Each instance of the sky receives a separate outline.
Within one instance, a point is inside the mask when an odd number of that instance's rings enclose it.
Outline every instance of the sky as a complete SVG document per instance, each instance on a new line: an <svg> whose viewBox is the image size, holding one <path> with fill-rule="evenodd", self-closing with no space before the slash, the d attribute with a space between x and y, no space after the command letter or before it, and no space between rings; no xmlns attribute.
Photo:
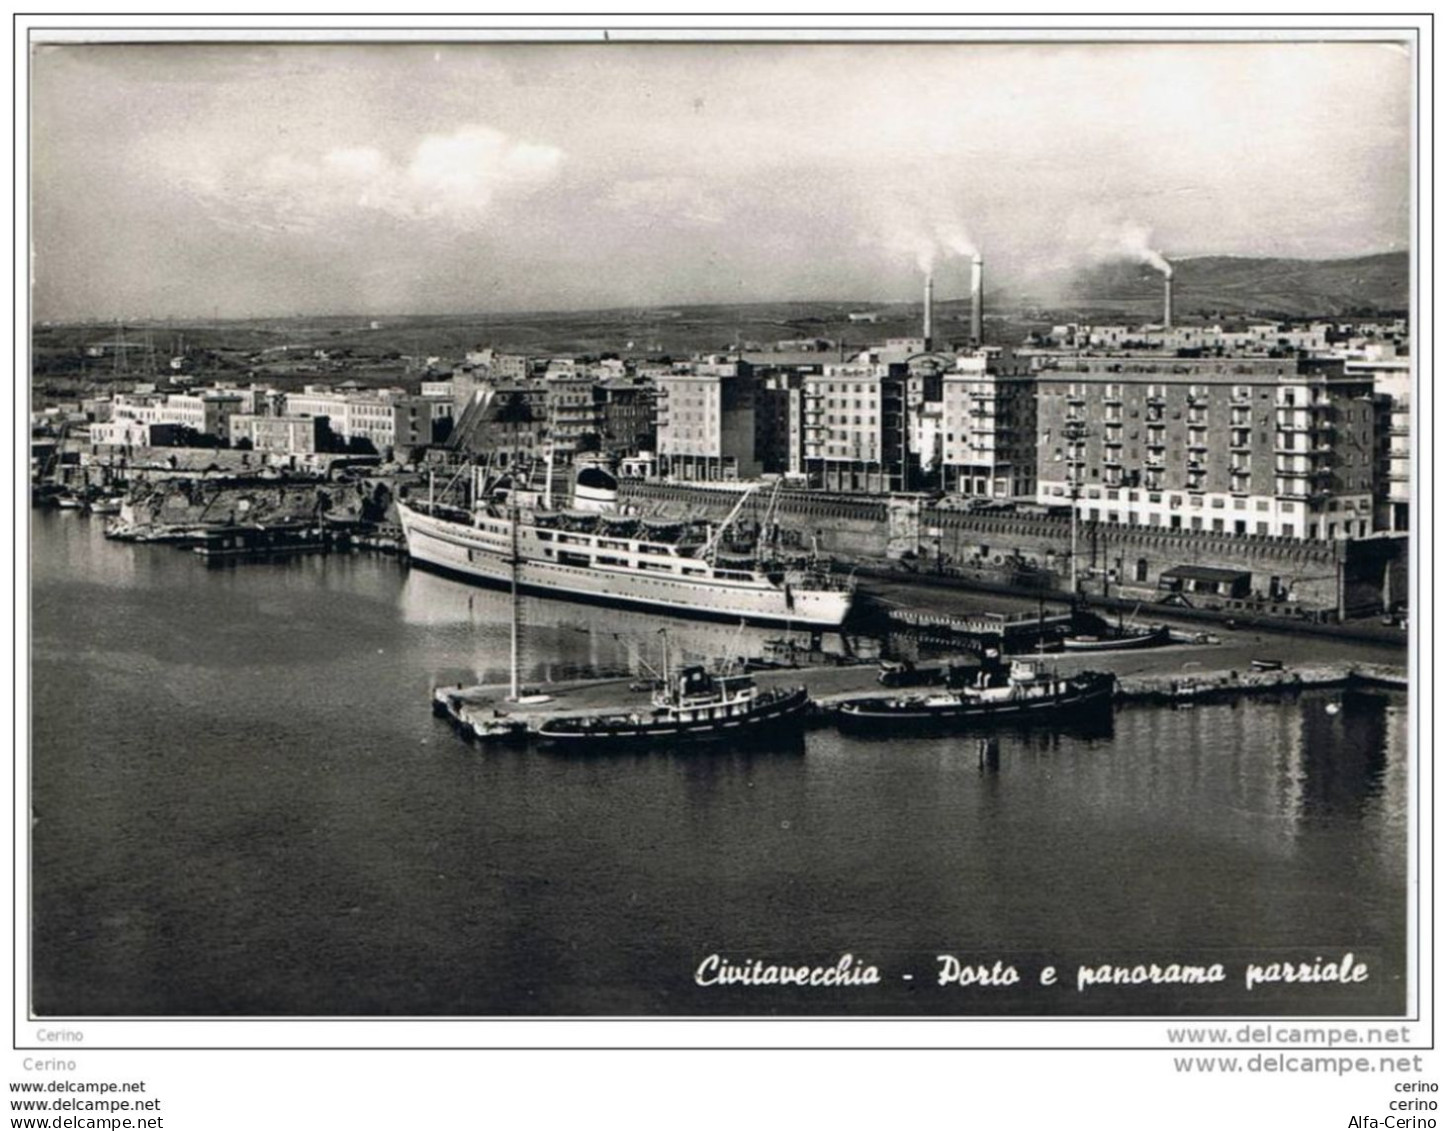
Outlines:
<svg viewBox="0 0 1447 1131"><path fill-rule="evenodd" d="M983 254L990 283L1043 292L1092 262L1215 254L1333 258L1409 247L1413 61L1404 46L1366 43L1197 44L75 44L32 47L30 156L34 317L39 320L322 314L472 313L788 300L890 301L915 298L922 270L934 270L938 298L962 295L973 251Z"/></svg>

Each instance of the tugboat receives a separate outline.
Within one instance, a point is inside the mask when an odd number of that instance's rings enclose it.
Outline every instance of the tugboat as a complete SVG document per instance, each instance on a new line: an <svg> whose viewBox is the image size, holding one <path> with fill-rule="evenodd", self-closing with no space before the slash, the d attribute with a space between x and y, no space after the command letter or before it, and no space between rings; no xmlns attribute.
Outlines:
<svg viewBox="0 0 1447 1131"><path fill-rule="evenodd" d="M700 665L688 665L671 674L655 694L651 711L607 713L553 718L543 722L534 733L543 742L557 746L621 748L660 741L733 739L800 727L811 701L804 687L760 689L750 675L711 673Z"/></svg>
<svg viewBox="0 0 1447 1131"><path fill-rule="evenodd" d="M999 661L981 666L971 684L955 689L892 698L848 700L838 706L838 720L840 728L856 732L895 733L1008 723L1017 725L1067 712L1073 719L1110 707L1116 680L1112 673L1086 672L1064 677L1042 669L1036 661L1014 660L1007 669Z"/></svg>

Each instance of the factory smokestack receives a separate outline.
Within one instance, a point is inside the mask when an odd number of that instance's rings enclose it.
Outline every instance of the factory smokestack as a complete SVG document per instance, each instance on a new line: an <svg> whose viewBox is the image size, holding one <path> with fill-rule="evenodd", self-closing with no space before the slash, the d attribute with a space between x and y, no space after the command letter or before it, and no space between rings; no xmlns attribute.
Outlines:
<svg viewBox="0 0 1447 1131"><path fill-rule="evenodd" d="M970 317L970 334L973 344L978 346L983 343L983 259L977 252L972 258L970 293L971 302Z"/></svg>
<svg viewBox="0 0 1447 1131"><path fill-rule="evenodd" d="M1164 295L1163 324L1166 329L1172 328L1174 308L1173 303L1173 270L1168 263L1164 270Z"/></svg>
<svg viewBox="0 0 1447 1131"><path fill-rule="evenodd" d="M925 284L925 291L923 317L923 337L925 350L929 350L932 346L933 288L932 274L927 274Z"/></svg>

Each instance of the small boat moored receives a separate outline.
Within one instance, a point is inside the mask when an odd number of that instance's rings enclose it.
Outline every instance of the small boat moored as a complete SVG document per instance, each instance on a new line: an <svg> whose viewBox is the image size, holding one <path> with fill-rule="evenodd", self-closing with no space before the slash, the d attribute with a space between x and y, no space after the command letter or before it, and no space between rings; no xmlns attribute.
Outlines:
<svg viewBox="0 0 1447 1131"><path fill-rule="evenodd" d="M1116 685L1113 673L1085 672L1064 677L1042 669L1036 661L1015 660L1007 668L996 662L980 669L974 684L956 689L900 697L847 700L838 706L838 720L842 730L894 732L1004 723L1019 723L1062 713L1079 715L1110 707Z"/></svg>
<svg viewBox="0 0 1447 1131"><path fill-rule="evenodd" d="M1172 643L1172 633L1164 626L1145 627L1126 627L1115 632L1098 635L1083 635L1067 636L1063 642L1064 650L1071 652L1092 652L1148 648Z"/></svg>

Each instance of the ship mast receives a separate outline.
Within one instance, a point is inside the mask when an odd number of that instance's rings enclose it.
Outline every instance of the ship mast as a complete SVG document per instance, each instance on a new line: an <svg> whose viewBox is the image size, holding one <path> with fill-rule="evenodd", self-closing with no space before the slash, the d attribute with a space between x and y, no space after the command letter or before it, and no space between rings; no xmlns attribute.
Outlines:
<svg viewBox="0 0 1447 1131"><path fill-rule="evenodd" d="M519 697L519 633L518 600L519 549L518 544L518 507L514 505L509 509L511 524L511 612L510 635L510 701L516 702Z"/></svg>
<svg viewBox="0 0 1447 1131"><path fill-rule="evenodd" d="M712 563L714 559L714 551L724 535L735 520L748 500L757 489L757 485L753 485L743 492L738 501L720 526L712 530L708 539L700 551L700 557Z"/></svg>

